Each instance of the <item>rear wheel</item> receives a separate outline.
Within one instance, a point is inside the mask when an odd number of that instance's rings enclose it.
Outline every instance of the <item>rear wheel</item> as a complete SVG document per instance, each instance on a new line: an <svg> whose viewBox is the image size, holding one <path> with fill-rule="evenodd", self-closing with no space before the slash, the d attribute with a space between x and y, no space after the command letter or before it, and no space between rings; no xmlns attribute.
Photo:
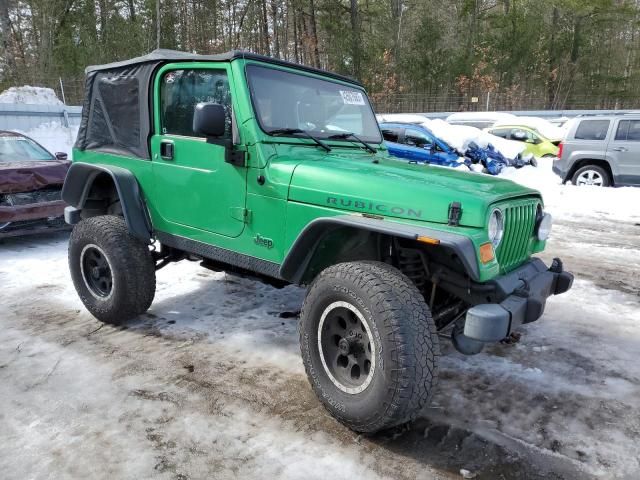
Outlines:
<svg viewBox="0 0 640 480"><path fill-rule="evenodd" d="M104 322L118 324L145 312L151 304L155 293L155 266L149 247L130 234L122 217L106 215L87 218L75 225L69 241L68 257L71 276L78 295L85 306L96 318Z"/></svg>
<svg viewBox="0 0 640 480"><path fill-rule="evenodd" d="M313 282L305 299L301 315L300 340L303 360L308 377L317 396L333 416L354 430L362 432L373 432L409 421L414 418L429 401L436 385L439 348L437 333L429 310L422 297L410 280L395 268L380 262L355 262L340 264L327 268Z"/></svg>
<svg viewBox="0 0 640 480"><path fill-rule="evenodd" d="M611 185L611 180L607 171L602 167L594 165L588 165L578 169L574 174L572 178L572 184L579 186L583 186L587 185L596 186L607 187Z"/></svg>

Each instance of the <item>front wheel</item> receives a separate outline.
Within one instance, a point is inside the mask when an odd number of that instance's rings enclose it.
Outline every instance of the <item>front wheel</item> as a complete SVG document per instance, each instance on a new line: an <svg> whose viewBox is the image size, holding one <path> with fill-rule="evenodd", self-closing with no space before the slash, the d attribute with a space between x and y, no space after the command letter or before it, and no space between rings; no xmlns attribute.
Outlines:
<svg viewBox="0 0 640 480"><path fill-rule="evenodd" d="M313 282L304 301L301 315L300 338L303 361L310 382L317 396L334 417L356 431L370 433L404 423L414 418L429 401L436 385L439 345L436 329L429 310L421 295L409 279L396 269L381 262L353 262L335 265L324 270Z"/></svg>
<svg viewBox="0 0 640 480"><path fill-rule="evenodd" d="M105 215L87 218L75 225L69 240L68 257L70 272L76 290L85 307L98 319L107 323L119 324L145 312L154 300L156 282L154 261L148 246L130 234L123 218L118 216Z"/></svg>

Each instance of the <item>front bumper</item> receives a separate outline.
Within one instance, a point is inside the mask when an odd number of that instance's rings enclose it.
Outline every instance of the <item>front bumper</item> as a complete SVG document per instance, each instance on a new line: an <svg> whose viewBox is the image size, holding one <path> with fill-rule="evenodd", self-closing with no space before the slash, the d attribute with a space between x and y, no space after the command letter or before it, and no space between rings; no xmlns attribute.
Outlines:
<svg viewBox="0 0 640 480"><path fill-rule="evenodd" d="M548 269L542 260L536 258L508 274L494 280L494 286L504 299L501 303L483 304L477 305L469 309L466 314L463 333L466 338L484 343L500 341L506 337L520 325L532 322L540 318L543 314L547 298L552 295L557 295L567 291L571 288L574 276L570 273L563 271L562 262L558 259L554 259L552 266Z"/></svg>
<svg viewBox="0 0 640 480"><path fill-rule="evenodd" d="M13 237L31 233L59 231L67 228L61 221L65 206L65 202L61 200L42 202L22 205L0 206L0 238Z"/></svg>
<svg viewBox="0 0 640 480"><path fill-rule="evenodd" d="M0 223L32 220L43 219L62 216L64 212L65 202L61 200L28 204L22 205L4 206L0 206Z"/></svg>
<svg viewBox="0 0 640 480"><path fill-rule="evenodd" d="M552 166L552 170L556 175L560 176L563 181L565 180L566 176L566 172L560 168L554 163Z"/></svg>

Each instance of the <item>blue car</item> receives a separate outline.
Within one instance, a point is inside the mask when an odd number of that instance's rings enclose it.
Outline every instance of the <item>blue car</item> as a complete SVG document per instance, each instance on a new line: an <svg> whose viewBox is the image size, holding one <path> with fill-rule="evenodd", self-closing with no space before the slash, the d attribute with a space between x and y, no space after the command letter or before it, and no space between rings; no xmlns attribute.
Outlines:
<svg viewBox="0 0 640 480"><path fill-rule="evenodd" d="M397 157L406 159L413 162L445 166L449 167L459 165L458 160L460 156L456 150L440 139L435 136L431 131L422 125L401 123L385 122L381 122L380 126L387 147L390 154Z"/></svg>

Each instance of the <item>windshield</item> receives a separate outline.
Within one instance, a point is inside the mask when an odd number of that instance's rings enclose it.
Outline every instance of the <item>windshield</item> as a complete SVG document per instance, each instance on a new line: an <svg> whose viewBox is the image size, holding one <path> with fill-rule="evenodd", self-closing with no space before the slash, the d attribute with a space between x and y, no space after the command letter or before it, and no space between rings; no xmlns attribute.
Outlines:
<svg viewBox="0 0 640 480"><path fill-rule="evenodd" d="M380 143L382 139L374 114L367 98L363 91L354 86L350 86L327 80L250 64L246 69L254 107L261 127L266 132L278 129L302 129L319 138L327 138L338 133L345 132L354 133L363 140L372 143Z"/></svg>
<svg viewBox="0 0 640 480"><path fill-rule="evenodd" d="M14 162L19 161L32 161L53 160L54 158L48 151L33 141L25 137L10 135L12 136L0 136L0 163Z"/></svg>

